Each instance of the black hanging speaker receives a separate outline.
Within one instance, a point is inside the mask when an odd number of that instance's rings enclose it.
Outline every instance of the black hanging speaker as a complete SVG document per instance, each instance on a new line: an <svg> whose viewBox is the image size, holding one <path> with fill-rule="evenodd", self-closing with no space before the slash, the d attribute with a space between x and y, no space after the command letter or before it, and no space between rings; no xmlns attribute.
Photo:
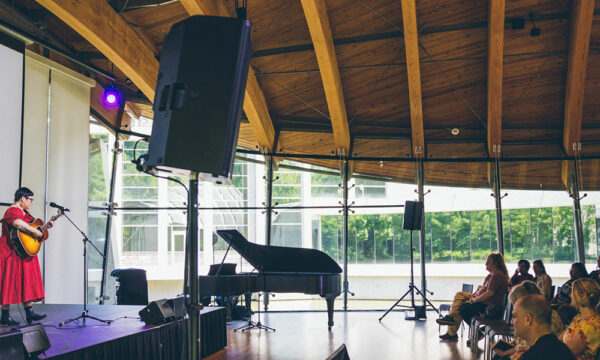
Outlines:
<svg viewBox="0 0 600 360"><path fill-rule="evenodd" d="M185 174L191 171L200 172L200 179L217 182L230 182L249 65L251 45L251 23L242 19L205 16L193 16L174 25L164 40L153 107L154 118L148 154L144 166L148 168Z"/></svg>
<svg viewBox="0 0 600 360"><path fill-rule="evenodd" d="M405 204L404 210L403 225L403 229L408 230L421 230L422 219L423 211L423 202L413 201L406 201Z"/></svg>
<svg viewBox="0 0 600 360"><path fill-rule="evenodd" d="M177 320L177 316L173 308L173 305L166 299L162 299L160 300L152 301L149 305L142 309L139 313L141 320L145 322L148 325L159 325Z"/></svg>

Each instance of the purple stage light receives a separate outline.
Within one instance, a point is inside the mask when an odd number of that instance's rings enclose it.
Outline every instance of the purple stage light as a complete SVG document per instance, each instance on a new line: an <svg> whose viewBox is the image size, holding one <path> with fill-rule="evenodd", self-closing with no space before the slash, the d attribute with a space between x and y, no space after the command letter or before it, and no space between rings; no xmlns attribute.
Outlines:
<svg viewBox="0 0 600 360"><path fill-rule="evenodd" d="M114 105L118 103L119 101L119 95L118 91L114 86L110 85L105 89L104 94L104 100L105 104L110 105Z"/></svg>

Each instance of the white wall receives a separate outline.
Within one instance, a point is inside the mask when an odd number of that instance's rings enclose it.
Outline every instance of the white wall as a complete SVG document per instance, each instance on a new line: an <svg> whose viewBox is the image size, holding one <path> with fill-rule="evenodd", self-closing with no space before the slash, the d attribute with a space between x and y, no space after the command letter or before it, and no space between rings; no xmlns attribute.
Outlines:
<svg viewBox="0 0 600 360"><path fill-rule="evenodd" d="M22 108L23 106L22 98L23 78L23 53L12 49L0 43L0 109L2 109L2 115L0 123L0 133L2 136L0 143L0 152L2 155L2 173L0 177L0 202L9 203L13 202L14 191L19 187L21 140Z"/></svg>
<svg viewBox="0 0 600 360"><path fill-rule="evenodd" d="M45 202L55 202L71 209L69 216L83 231L87 231L88 176L88 156L90 89L96 82L33 53L26 52L25 81L24 142L22 185L30 187L34 191L36 200L32 209L32 214L37 217L48 217L56 213L55 209L43 206ZM46 298L46 303L83 303L83 255L82 235L63 218L57 221L55 228L51 229L49 239L42 248L40 262L43 267ZM46 163L48 171L46 175Z"/></svg>

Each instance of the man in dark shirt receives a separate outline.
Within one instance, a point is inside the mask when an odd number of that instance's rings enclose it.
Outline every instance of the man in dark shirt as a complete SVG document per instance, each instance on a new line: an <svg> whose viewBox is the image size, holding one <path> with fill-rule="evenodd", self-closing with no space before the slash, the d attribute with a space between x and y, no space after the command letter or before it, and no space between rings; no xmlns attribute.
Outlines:
<svg viewBox="0 0 600 360"><path fill-rule="evenodd" d="M522 259L518 261L518 268L516 269L515 274L511 277L510 282L511 288L519 284L523 281L527 280L534 281L534 277L530 274L528 272L530 268L530 264L528 260Z"/></svg>
<svg viewBox="0 0 600 360"><path fill-rule="evenodd" d="M541 295L527 295L516 301L511 322L515 330L515 335L532 344L528 350L523 352L518 352L513 355L513 359L528 360L576 360L570 349L553 334L551 330L551 322L552 314L551 309L546 299Z"/></svg>

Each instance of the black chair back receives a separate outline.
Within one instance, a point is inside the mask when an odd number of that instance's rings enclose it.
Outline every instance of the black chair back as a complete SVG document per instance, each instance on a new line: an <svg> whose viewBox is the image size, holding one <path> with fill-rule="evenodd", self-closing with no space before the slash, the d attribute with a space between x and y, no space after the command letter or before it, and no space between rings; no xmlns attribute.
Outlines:
<svg viewBox="0 0 600 360"><path fill-rule="evenodd" d="M556 286L554 285L551 286L550 298L547 300L551 300L553 297L554 299L555 293Z"/></svg>
<svg viewBox="0 0 600 360"><path fill-rule="evenodd" d="M115 277L118 283L116 294L117 305L148 305L148 285L146 275L146 271L142 269L116 269L111 272L111 276Z"/></svg>

